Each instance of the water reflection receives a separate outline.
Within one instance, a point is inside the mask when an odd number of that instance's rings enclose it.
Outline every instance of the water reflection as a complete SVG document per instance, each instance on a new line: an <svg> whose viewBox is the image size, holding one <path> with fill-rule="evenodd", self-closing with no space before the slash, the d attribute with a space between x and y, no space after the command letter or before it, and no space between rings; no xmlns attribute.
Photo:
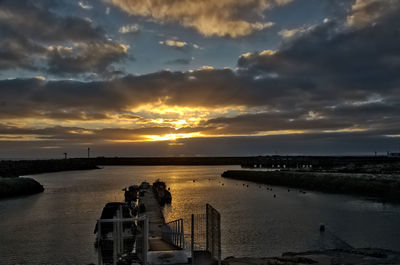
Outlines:
<svg viewBox="0 0 400 265"><path fill-rule="evenodd" d="M156 167L106 167L101 170L52 173L33 176L46 187L45 193L29 197L0 201L0 231L2 238L0 264L40 264L44 263L59 264L81 264L96 262L96 254L93 246L94 238L93 230L94 224L106 202L123 200L123 187L143 181L154 182L157 178L165 181L170 188L173 197L172 204L164 209L167 221L182 217L187 221L192 213L204 212L205 203L210 203L222 213L222 246L223 256L261 256L278 255L286 251L302 251L313 249L340 247L344 242L357 247L379 247L400 250L400 230L396 227L400 222L400 207L338 195L329 195L311 192L302 193L297 190L267 186L220 178L220 174L225 170L238 167L226 166L160 166ZM319 229L320 222L326 224L328 233L321 236ZM190 231L186 225L185 230Z"/></svg>

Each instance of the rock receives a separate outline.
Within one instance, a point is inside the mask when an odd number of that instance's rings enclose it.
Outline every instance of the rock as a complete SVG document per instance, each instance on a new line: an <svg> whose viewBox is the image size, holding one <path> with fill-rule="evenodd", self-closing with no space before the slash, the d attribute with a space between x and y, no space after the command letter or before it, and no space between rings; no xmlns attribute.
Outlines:
<svg viewBox="0 0 400 265"><path fill-rule="evenodd" d="M228 257L221 264L228 265L290 265L313 264L327 265L334 264L360 264L367 265L390 264L400 264L400 252L390 251L392 250L372 249L356 249L350 250L333 249L335 250L317 251L311 251L299 253L288 252L279 257L249 258L251 257L238 258Z"/></svg>
<svg viewBox="0 0 400 265"><path fill-rule="evenodd" d="M222 177L226 178L256 182L255 183L290 187L299 189L299 193L304 194L308 193L303 189L313 190L331 193L339 193L357 195L371 197L381 200L387 201L400 202L400 180L397 176L381 174L377 175L371 174L341 173L312 172L286 171L257 171L235 170L228 170L223 173Z"/></svg>
<svg viewBox="0 0 400 265"><path fill-rule="evenodd" d="M23 178L19 177L21 178L0 178L0 198L5 198L17 196L28 195L39 193L44 191L44 188L40 183L33 179L29 178Z"/></svg>

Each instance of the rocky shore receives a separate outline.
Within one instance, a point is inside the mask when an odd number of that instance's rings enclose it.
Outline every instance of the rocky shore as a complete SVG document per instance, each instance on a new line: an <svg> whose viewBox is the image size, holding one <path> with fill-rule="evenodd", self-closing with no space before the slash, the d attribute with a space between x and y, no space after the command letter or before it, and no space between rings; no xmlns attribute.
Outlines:
<svg viewBox="0 0 400 265"><path fill-rule="evenodd" d="M228 257L221 263L224 265L291 265L310 264L321 265L358 264L367 265L390 264L400 264L400 253L394 251L378 249L372 249L361 249L343 250L339 249L319 251L312 251L300 253L285 253L278 257L254 258L247 257L241 258Z"/></svg>
<svg viewBox="0 0 400 265"><path fill-rule="evenodd" d="M39 193L44 191L44 189L42 185L38 182L33 179L29 178L24 178L20 177L22 178L0 178L0 199L5 198L24 195L29 195Z"/></svg>
<svg viewBox="0 0 400 265"><path fill-rule="evenodd" d="M228 170L223 173L221 177L255 182L265 184L291 187L295 188L312 190L333 193L339 193L357 195L376 198L389 201L400 202L400 176L388 174L367 174L345 173L332 173L308 171L264 171L242 170Z"/></svg>

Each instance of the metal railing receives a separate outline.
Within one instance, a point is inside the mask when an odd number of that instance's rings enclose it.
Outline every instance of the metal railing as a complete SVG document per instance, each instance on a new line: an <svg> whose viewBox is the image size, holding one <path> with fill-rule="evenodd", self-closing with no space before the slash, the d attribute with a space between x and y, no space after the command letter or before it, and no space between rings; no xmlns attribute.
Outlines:
<svg viewBox="0 0 400 265"><path fill-rule="evenodd" d="M206 214L192 214L191 219L191 242L190 244L191 248L192 264L199 264L194 260L197 259L196 255L204 255L209 257L220 265L221 263L221 220L220 213L214 208L208 204L206 206Z"/></svg>
<svg viewBox="0 0 400 265"><path fill-rule="evenodd" d="M181 249L184 249L185 247L184 232L183 219L179 219L165 224L162 228L162 239L167 242Z"/></svg>
<svg viewBox="0 0 400 265"><path fill-rule="evenodd" d="M206 229L207 233L206 240L206 249L211 255L211 256L217 260L219 265L221 264L221 220L220 213L214 208L209 204L206 204Z"/></svg>
<svg viewBox="0 0 400 265"><path fill-rule="evenodd" d="M98 229L97 234L98 256L98 265L109 264L115 265L124 256L132 255L139 260L143 264L147 264L148 242L148 218L144 216L139 218L124 218L100 219L97 221Z"/></svg>

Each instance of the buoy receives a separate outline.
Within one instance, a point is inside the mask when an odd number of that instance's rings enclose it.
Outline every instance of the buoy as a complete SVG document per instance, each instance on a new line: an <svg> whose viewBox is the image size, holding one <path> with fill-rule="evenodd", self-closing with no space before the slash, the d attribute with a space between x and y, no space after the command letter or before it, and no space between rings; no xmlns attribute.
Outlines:
<svg viewBox="0 0 400 265"><path fill-rule="evenodd" d="M321 231L319 232L324 232L325 230L325 225L323 224L321 224L319 230Z"/></svg>
<svg viewBox="0 0 400 265"><path fill-rule="evenodd" d="M276 198L276 194L274 194L274 198Z"/></svg>

